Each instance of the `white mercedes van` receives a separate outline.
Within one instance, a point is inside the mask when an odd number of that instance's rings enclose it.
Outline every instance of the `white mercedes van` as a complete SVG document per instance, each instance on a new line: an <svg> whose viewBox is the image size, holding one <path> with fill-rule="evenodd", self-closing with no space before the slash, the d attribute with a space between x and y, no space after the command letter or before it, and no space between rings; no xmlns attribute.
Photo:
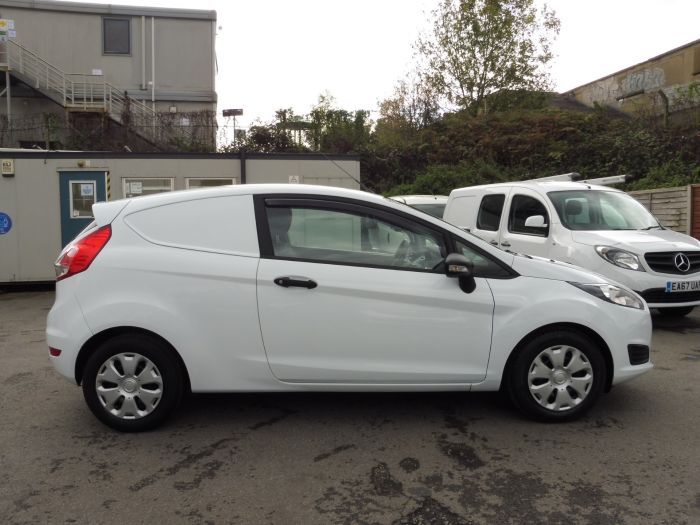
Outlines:
<svg viewBox="0 0 700 525"><path fill-rule="evenodd" d="M700 240L664 228L648 210L632 197L618 189L581 182L565 182L554 180L536 180L475 186L453 190L449 197L444 216L445 220L505 250L571 263L595 272L620 283L635 291L645 299L649 306L668 316L685 316L700 304Z"/></svg>

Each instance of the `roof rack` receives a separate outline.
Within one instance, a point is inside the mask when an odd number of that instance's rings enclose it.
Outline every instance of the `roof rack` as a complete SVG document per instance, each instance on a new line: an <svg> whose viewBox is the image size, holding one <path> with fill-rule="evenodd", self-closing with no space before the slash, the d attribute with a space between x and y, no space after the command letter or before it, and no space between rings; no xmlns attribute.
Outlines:
<svg viewBox="0 0 700 525"><path fill-rule="evenodd" d="M587 184L606 185L619 184L629 182L635 179L633 176L628 174L622 174L620 175L612 176L590 179L586 179L578 181Z"/></svg>
<svg viewBox="0 0 700 525"><path fill-rule="evenodd" d="M549 181L570 182L574 182L578 181L583 177L578 173L573 172L569 173L561 174L556 175L548 176L526 180L529 182L542 182Z"/></svg>
<svg viewBox="0 0 700 525"><path fill-rule="evenodd" d="M628 182L634 179L633 175L625 174L589 179L585 179L577 172L568 173L531 179L526 180L529 182L579 182L588 184L605 185L619 184Z"/></svg>

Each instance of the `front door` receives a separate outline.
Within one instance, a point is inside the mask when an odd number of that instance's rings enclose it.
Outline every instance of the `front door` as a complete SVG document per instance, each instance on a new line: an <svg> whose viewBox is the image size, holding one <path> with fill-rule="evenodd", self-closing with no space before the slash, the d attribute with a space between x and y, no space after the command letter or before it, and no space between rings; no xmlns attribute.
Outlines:
<svg viewBox="0 0 700 525"><path fill-rule="evenodd" d="M106 201L106 171L79 171L75 172L63 171L59 173L60 197L61 229L62 246L66 246L71 241L93 220L92 205L97 202Z"/></svg>
<svg viewBox="0 0 700 525"><path fill-rule="evenodd" d="M551 244L550 233L550 225L552 216L543 200L537 193L525 188L514 188L506 202L506 213L502 220L499 242L502 249L524 254L544 257L548 257ZM526 225L527 219L533 216L543 216L545 227L534 227Z"/></svg>
<svg viewBox="0 0 700 525"><path fill-rule="evenodd" d="M258 308L265 349L272 372L281 381L309 383L437 384L477 382L484 379L489 356L494 302L487 280L478 278L476 290L469 294L462 291L457 281L446 276L441 262L446 252L447 238L442 232L402 216L340 202L273 198L257 202L262 257L258 269Z"/></svg>

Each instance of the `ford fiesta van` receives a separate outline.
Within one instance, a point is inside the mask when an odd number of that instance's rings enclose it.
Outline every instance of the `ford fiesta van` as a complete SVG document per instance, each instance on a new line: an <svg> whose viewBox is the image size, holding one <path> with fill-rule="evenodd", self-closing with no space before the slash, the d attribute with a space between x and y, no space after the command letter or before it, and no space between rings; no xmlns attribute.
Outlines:
<svg viewBox="0 0 700 525"><path fill-rule="evenodd" d="M102 422L122 431L140 431L158 426L175 408L183 392L330 391L507 391L517 406L536 419L559 421L575 419L587 411L604 391L650 370L651 320L647 306L637 294L602 277L568 265L506 253L445 222L384 197L346 189L306 185L247 184L147 196L93 205L95 221L62 251L56 262L56 299L46 321L50 361L61 375L82 386L87 405Z"/></svg>
<svg viewBox="0 0 700 525"><path fill-rule="evenodd" d="M649 306L668 316L685 316L700 303L700 242L692 237L664 228L651 213L634 198L619 190L583 182L564 182L556 180L529 181L483 185L453 190L449 197L444 216L445 220L505 250L571 263L600 274L633 289L646 300Z"/></svg>

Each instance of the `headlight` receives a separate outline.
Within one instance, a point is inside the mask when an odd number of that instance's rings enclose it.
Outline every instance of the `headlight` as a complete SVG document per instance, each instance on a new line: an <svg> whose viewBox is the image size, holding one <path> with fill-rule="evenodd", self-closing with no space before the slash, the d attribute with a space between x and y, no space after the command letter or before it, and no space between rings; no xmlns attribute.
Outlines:
<svg viewBox="0 0 700 525"><path fill-rule="evenodd" d="M609 284L587 284L570 282L570 284L605 301L627 307L639 309L644 309L644 303L637 295L625 289L615 285Z"/></svg>
<svg viewBox="0 0 700 525"><path fill-rule="evenodd" d="M598 254L607 261L621 268L639 271L645 271L641 264L639 258L636 254L623 250L606 246L596 246L595 249Z"/></svg>

